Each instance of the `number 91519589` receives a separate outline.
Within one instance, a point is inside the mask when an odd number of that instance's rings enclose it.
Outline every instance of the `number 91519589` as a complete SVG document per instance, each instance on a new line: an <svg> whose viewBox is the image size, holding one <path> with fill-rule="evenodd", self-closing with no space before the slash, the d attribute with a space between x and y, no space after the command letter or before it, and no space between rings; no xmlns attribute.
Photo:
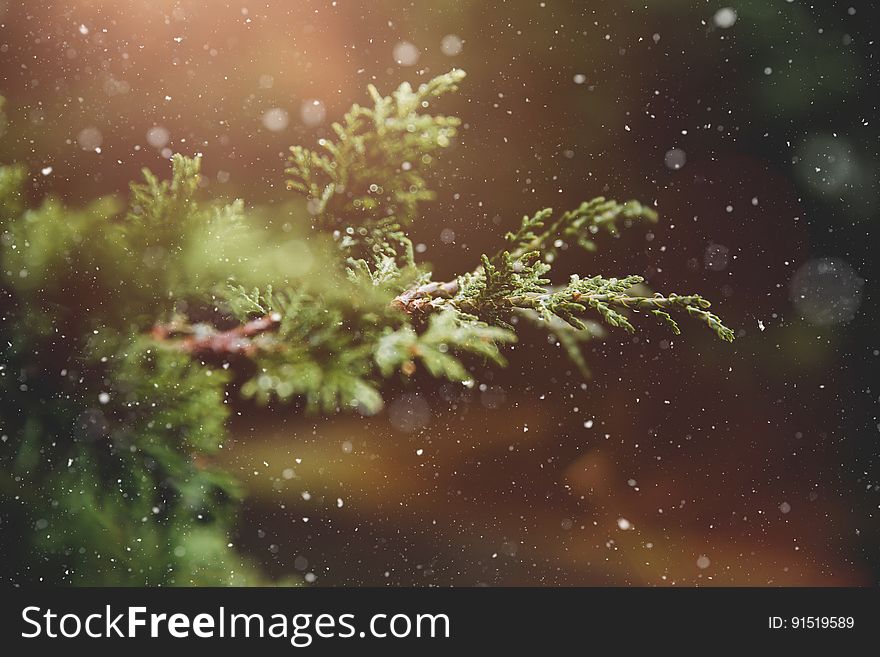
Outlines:
<svg viewBox="0 0 880 657"><path fill-rule="evenodd" d="M788 618L784 618L779 616L771 616L768 620L768 627L771 629L852 629L855 623L854 618L850 616L793 616Z"/></svg>

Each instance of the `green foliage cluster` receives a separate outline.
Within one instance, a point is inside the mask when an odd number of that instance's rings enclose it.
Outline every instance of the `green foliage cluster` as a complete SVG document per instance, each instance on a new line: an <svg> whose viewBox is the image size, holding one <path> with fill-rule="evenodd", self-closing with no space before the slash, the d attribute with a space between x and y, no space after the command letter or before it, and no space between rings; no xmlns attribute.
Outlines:
<svg viewBox="0 0 880 657"><path fill-rule="evenodd" d="M406 83L388 97L370 87L373 107L354 106L333 129L337 139L320 141L321 152L294 146L286 174L311 216L283 237L269 232L258 209L200 198L199 160L175 156L170 181L144 171L145 182L132 185L129 203L106 197L78 210L50 198L31 210L24 201L27 173L18 166L0 168L0 366L3 520L25 538L6 547L28 570L6 565L7 579L130 584L221 584L255 582L256 572L231 549L230 528L240 490L230 478L210 466L210 454L223 447L229 394L301 405L306 412L331 413L352 410L368 415L381 411L383 380L425 373L448 381L469 382L485 364L504 365L504 346L517 340L518 318L533 321L557 336L580 370L587 373L581 343L602 333L594 318L632 332L635 313L651 312L679 333L670 311L681 310L707 323L725 341L734 337L698 295L635 295L641 277L571 276L566 284L555 285L549 275L560 248L595 249L598 236L638 222L658 220L651 207L597 198L556 217L550 209L539 211L506 236L507 249L482 258L474 269L451 281L433 281L427 267L416 263L406 227L417 218L421 203L434 197L425 176L440 151L448 146L460 121L426 111L436 97L455 89L465 74L454 70L414 89ZM230 371L249 373L239 391L230 386Z"/></svg>
<svg viewBox="0 0 880 657"><path fill-rule="evenodd" d="M657 222L657 216L654 210L634 201L623 203L598 197L554 219L552 208L543 209L531 217L525 216L518 231L506 233L505 240L511 244L511 250L503 250L491 258L484 254L477 270L459 277L457 293L435 303L437 308L452 307L461 312L499 326L513 328L508 322L518 311L531 311L527 316L545 321L550 325L558 318L576 330L589 331L582 314L592 310L612 327L619 327L631 332L636 331L626 311L648 311L663 320L676 336L682 332L667 309L685 309L688 314L705 322L722 340L733 341L734 335L717 316L708 311L710 303L698 295L655 294L649 297L632 294L632 290L645 282L640 275L609 279L599 275L583 278L576 274L571 275L566 286L553 286L548 276L560 247L573 244L587 251L596 250L595 236L603 230L612 236L618 233L618 220L630 225L638 221Z"/></svg>
<svg viewBox="0 0 880 657"><path fill-rule="evenodd" d="M382 96L372 84L368 88L374 107L365 107L355 104L340 122L331 125L337 139L319 139L320 152L297 146L292 147L287 170L289 188L309 198L309 210L320 227L337 231L343 248L364 258L381 254L397 258L404 264L413 265L412 245L404 229L417 218L419 203L435 198L425 179L425 174L435 161L437 151L449 147L460 123L458 118L426 113L432 99L457 89L465 74L462 70L453 70L413 89L409 83L403 83L391 96Z"/></svg>
<svg viewBox="0 0 880 657"><path fill-rule="evenodd" d="M26 172L20 167L0 167L0 355L0 442L4 578L14 582L34 581L142 585L236 584L258 581L255 570L228 547L239 487L228 475L211 467L205 457L223 446L228 373L196 363L183 352L145 337L153 322L179 301L204 295L198 276L187 275L180 255L195 250L201 232L228 211L192 200L199 178L198 161L175 156L172 181L160 182L146 171L146 184L132 186L131 204L125 209L116 198L101 199L82 209L69 208L50 198L34 209L25 208Z"/></svg>

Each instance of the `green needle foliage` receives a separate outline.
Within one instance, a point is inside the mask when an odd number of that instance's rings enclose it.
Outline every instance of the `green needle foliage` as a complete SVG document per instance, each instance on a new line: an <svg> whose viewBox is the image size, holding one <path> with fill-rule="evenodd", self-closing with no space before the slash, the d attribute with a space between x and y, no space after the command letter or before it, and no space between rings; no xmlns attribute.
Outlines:
<svg viewBox="0 0 880 657"><path fill-rule="evenodd" d="M231 529L241 491L232 478L212 467L210 455L223 447L229 396L286 402L312 413L380 413L384 380L411 377L420 369L435 378L469 384L486 365L505 366L504 347L517 340L515 318L535 322L556 336L580 371L588 373L580 345L603 334L599 322L633 332L638 314L651 314L678 335L677 312L704 322L724 341L734 337L699 295L636 295L641 277L571 276L555 284L550 274L559 249L572 245L592 252L602 234L658 218L651 207L597 198L558 216L549 208L526 218L505 237L506 247L452 281L433 281L428 266L416 263L407 230L433 195L427 172L455 135L459 119L435 114L430 108L438 97L457 88L465 73L454 71L414 88L405 83L387 97L370 88L372 107L354 106L315 151L294 146L286 173L297 204L278 210L299 217L283 235L273 233L264 211L235 202L205 200L200 192L200 160L174 156L170 181L144 171L144 181L133 185L128 202L106 197L77 210L48 197L31 209L25 201L28 174L21 166L0 167L0 441L4 578L15 583L30 581L147 585L234 584L260 581L258 572L232 549ZM244 384L233 388L231 372L238 372Z"/></svg>
<svg viewBox="0 0 880 657"><path fill-rule="evenodd" d="M414 89L405 82L390 96L382 96L372 84L368 88L373 104L370 108L354 105L340 123L331 126L337 139L319 139L320 153L297 145L292 147L287 170L289 188L305 195L309 200L309 210L320 227L338 231L343 246L366 257L381 254L397 257L405 264L413 265L412 245L404 229L417 218L419 203L435 198L424 176L435 160L436 152L449 146L460 123L458 118L423 113L433 98L455 90L465 75L462 70L454 70Z"/></svg>
<svg viewBox="0 0 880 657"><path fill-rule="evenodd" d="M22 167L0 167L0 316L2 320L0 347L0 441L4 577L13 582L33 581L143 585L235 584L259 581L252 567L230 550L230 529L241 490L231 477L213 468L205 457L223 446L228 373L201 365L181 351L146 336L154 321L178 301L203 295L200 280L181 265L182 254L198 251L201 232L216 221L218 208L192 200L199 178L198 161L175 157L172 181L161 182L145 171L146 184L133 186L128 208L113 198L101 199L82 209L66 208L50 197L34 210L24 207L24 185L28 176Z"/></svg>
<svg viewBox="0 0 880 657"><path fill-rule="evenodd" d="M598 248L593 238L603 230L614 237L619 233L618 222L622 221L628 227L639 221L656 222L658 218L654 210L633 200L623 204L600 197L584 202L577 208L564 213L557 219L553 219L553 208L543 209L531 217L524 216L520 228L514 232L508 232L505 236L505 240L510 243L513 256L520 257L532 251L542 252L546 261L552 261L562 244L572 243L588 251L594 251Z"/></svg>

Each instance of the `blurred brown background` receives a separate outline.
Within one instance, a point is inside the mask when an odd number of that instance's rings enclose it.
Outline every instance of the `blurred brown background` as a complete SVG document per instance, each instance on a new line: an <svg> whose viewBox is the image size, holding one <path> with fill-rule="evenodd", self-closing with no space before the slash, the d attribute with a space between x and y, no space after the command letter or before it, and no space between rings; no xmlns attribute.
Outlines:
<svg viewBox="0 0 880 657"><path fill-rule="evenodd" d="M418 378L390 393L388 410L375 418L312 418L291 407L261 409L239 404L225 463L246 482L250 492L238 541L274 574L302 573L318 584L874 585L878 576L877 364L880 360L872 304L876 265L869 254L877 231L876 45L870 3L698 2L259 2L20 2L0 0L0 87L9 117L0 158L30 165L34 197L52 192L74 203L124 189L144 165L167 173L170 152L202 153L209 191L267 205L287 199L282 169L288 145L315 142L353 101L364 101L368 82L385 90L460 66L469 75L459 95L439 101L439 110L462 117L465 129L436 172L439 197L412 232L442 279L469 269L522 215L548 205L563 209L599 194L657 202L662 222L603 242L600 254L568 254L556 265L559 273L645 274L656 290L704 293L739 336L731 348L689 322L681 339L649 325L635 337L615 331L586 350L594 376L585 383L561 354L536 334L513 349L509 370L483 372L472 390Z"/></svg>

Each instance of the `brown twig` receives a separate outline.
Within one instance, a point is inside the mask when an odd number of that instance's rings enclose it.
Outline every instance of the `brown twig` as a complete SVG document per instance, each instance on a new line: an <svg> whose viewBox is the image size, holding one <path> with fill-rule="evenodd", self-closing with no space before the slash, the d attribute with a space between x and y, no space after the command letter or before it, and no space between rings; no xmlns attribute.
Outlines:
<svg viewBox="0 0 880 657"><path fill-rule="evenodd" d="M262 347L252 339L257 336L276 329L281 322L281 314L272 313L221 332L207 324L192 324L179 320L155 325L151 332L152 337L157 341L173 342L180 350L197 357L216 355L242 355L248 357L255 355ZM457 279L449 282L433 282L412 288L400 294L391 302L391 306L413 316L427 315L430 311L432 300L438 298L452 298L459 290L459 283Z"/></svg>
<svg viewBox="0 0 880 657"><path fill-rule="evenodd" d="M430 312L431 301L436 298L452 298L459 290L459 283L457 279L449 282L433 282L409 289L397 296L391 303L392 307L411 315L418 315Z"/></svg>
<svg viewBox="0 0 880 657"><path fill-rule="evenodd" d="M253 338L261 334L274 330L281 324L281 314L272 313L225 331L219 331L207 324L190 325L175 321L167 324L156 324L150 333L154 339L161 341L174 341L181 350L194 356L225 355L236 355L253 356L259 349Z"/></svg>

